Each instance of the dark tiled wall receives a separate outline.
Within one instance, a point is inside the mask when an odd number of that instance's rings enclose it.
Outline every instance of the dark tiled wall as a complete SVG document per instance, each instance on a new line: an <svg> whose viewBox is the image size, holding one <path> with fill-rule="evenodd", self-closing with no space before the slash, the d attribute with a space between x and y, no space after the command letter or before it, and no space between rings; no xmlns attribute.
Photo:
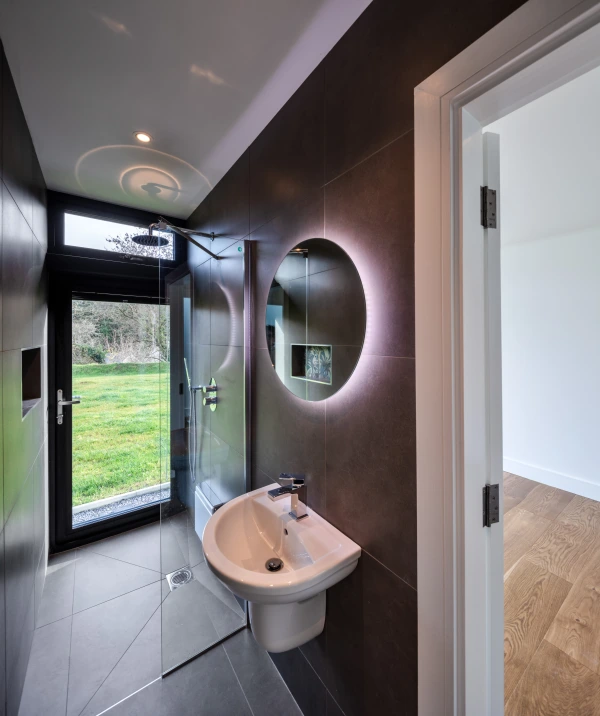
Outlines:
<svg viewBox="0 0 600 716"><path fill-rule="evenodd" d="M269 483L282 470L308 474L310 505L364 548L357 571L329 591L325 632L308 645L273 658L306 716L417 714L417 624L414 297L414 217L413 88L522 4L522 0L483 3L472 0L434 0L428 3L403 3L396 0L375 0L192 215L190 226L219 234L222 246L247 236L256 242L255 353L253 436L253 483L256 488ZM271 279L284 256L296 243L317 235L338 242L354 260L363 281L367 304L366 344L354 375L339 393L323 402L311 403L296 398L280 383L270 364L264 332L264 312Z"/></svg>
<svg viewBox="0 0 600 716"><path fill-rule="evenodd" d="M237 239L238 230L229 223L231 217L218 212L221 208L226 212L228 206L236 201L229 197L220 205L218 195L211 195L211 203L216 209L210 220L216 234L223 235L218 227L222 221L232 228L226 235L210 243L210 250L221 255L221 261L214 260L200 250L190 245L189 263L192 280L192 340L193 382L197 385L207 385L213 377L219 389L217 410L213 412L202 401L203 393L197 393L196 401L198 461L197 478L206 496L214 506L231 499L245 492L244 465L245 444L244 421L244 315L243 311L244 267L244 242ZM194 213L190 226L201 231L208 231L200 213Z"/></svg>
<svg viewBox="0 0 600 716"><path fill-rule="evenodd" d="M0 115L1 196L0 201L0 373L2 377L0 423L0 615L0 714L17 715L32 641L36 610L43 588L46 565L46 402L45 397L22 419L21 352L23 348L42 347L42 378L45 383L47 309L44 264L47 243L46 228L46 188L8 65L2 50L0 61L1 106Z"/></svg>

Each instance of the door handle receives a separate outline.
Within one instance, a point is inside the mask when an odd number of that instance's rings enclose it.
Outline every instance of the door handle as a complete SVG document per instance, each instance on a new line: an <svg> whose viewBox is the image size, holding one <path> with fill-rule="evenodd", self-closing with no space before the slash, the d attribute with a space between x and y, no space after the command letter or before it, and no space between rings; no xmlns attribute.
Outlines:
<svg viewBox="0 0 600 716"><path fill-rule="evenodd" d="M68 406L73 405L80 404L81 400L81 396L74 396L69 400L63 399L63 392L60 388L57 392L57 413L56 418L59 425L63 425L63 406Z"/></svg>

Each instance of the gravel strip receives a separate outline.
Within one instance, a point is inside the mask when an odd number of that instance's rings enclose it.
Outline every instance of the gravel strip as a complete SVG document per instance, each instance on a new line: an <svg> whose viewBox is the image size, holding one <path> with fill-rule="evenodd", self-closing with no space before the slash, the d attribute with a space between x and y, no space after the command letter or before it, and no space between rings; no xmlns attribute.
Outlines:
<svg viewBox="0 0 600 716"><path fill-rule="evenodd" d="M76 527L87 523L96 521L117 515L143 506L160 502L170 498L170 488L164 490L152 492L130 497L104 506L79 512L73 516L72 526Z"/></svg>

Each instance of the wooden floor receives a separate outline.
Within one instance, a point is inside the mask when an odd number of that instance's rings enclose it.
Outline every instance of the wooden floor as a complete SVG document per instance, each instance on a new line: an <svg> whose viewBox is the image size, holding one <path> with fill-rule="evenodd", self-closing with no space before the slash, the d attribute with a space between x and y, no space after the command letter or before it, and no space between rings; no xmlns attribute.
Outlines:
<svg viewBox="0 0 600 716"><path fill-rule="evenodd" d="M505 472L504 476L505 632L505 716L600 716L600 503Z"/></svg>

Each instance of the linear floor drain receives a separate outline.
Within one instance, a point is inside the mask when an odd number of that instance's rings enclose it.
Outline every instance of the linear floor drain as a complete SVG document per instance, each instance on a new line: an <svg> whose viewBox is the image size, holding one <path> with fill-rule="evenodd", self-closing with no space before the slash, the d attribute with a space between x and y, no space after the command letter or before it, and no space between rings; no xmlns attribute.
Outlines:
<svg viewBox="0 0 600 716"><path fill-rule="evenodd" d="M185 567L166 575L166 577L170 590L173 591L179 587L186 585L193 579L192 571L187 567Z"/></svg>

